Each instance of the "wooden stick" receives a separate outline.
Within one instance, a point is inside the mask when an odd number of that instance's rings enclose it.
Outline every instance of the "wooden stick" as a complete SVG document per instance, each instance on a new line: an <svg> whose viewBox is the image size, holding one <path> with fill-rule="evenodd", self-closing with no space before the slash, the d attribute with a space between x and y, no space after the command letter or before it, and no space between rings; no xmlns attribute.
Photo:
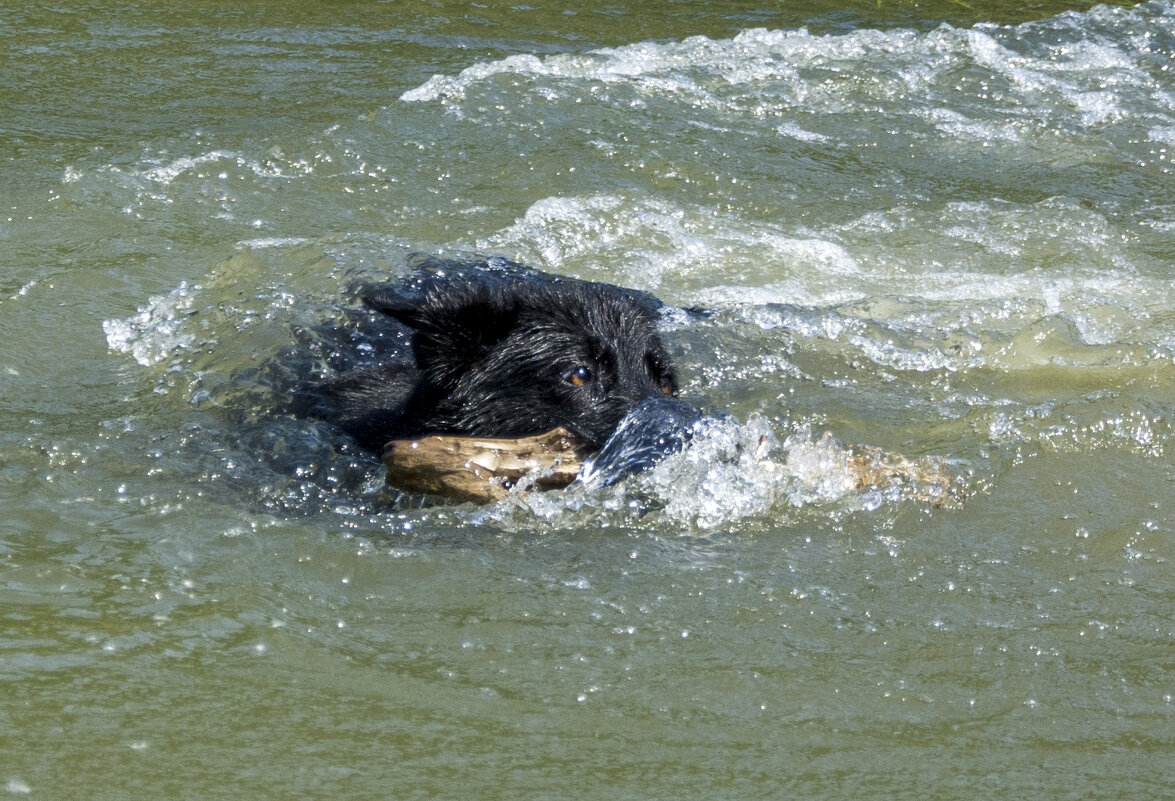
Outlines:
<svg viewBox="0 0 1175 801"><path fill-rule="evenodd" d="M591 454L577 437L561 427L544 434L519 438L486 438L439 435L410 440L393 440L385 446L382 459L387 468L387 483L399 489L474 503L488 503L504 499L515 486L545 490L565 487L575 480L584 462ZM940 504L949 501L956 480L937 461L917 461L875 448L850 447L845 454L847 469L856 489L908 487L914 499L930 503Z"/></svg>
<svg viewBox="0 0 1175 801"><path fill-rule="evenodd" d="M393 440L385 446L382 459L388 470L387 482L397 488L477 503L489 503L504 498L513 486L524 480L531 486L543 489L561 488L574 481L588 453L579 439L564 429L558 428L544 434L519 438L486 438L447 436L430 436L412 440Z"/></svg>

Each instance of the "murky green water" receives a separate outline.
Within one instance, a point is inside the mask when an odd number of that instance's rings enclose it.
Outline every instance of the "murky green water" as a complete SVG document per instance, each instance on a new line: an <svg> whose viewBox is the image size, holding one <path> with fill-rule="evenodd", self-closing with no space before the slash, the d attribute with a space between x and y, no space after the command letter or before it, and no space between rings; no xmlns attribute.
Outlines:
<svg viewBox="0 0 1175 801"><path fill-rule="evenodd" d="M402 3L0 6L0 550L0 794L33 798L1163 798L1175 795L1175 462L1175 175L1175 5L869 3L786 8L732 3L623 2L595 8ZM675 304L710 308L707 319L666 321L687 398L724 419L680 457L618 489L515 498L498 506L414 508L381 491L381 468L319 427L275 412L297 378L326 370L354 281L399 274L410 252L498 252L545 269L647 289ZM955 475L954 499L939 506L913 483L859 490L842 480L847 446L881 447Z"/></svg>

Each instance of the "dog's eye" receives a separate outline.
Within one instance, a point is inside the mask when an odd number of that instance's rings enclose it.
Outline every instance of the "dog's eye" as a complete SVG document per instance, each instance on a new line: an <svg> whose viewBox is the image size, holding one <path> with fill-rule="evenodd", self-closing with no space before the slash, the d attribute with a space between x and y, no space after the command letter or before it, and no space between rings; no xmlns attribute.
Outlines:
<svg viewBox="0 0 1175 801"><path fill-rule="evenodd" d="M646 358L647 365L649 373L657 382L659 387L664 394L671 395L675 393L676 387L672 372L666 369L661 359L654 353L650 353Z"/></svg>
<svg viewBox="0 0 1175 801"><path fill-rule="evenodd" d="M562 377L565 382L578 387L584 386L591 382L593 375L591 369L584 365L578 365L564 373Z"/></svg>

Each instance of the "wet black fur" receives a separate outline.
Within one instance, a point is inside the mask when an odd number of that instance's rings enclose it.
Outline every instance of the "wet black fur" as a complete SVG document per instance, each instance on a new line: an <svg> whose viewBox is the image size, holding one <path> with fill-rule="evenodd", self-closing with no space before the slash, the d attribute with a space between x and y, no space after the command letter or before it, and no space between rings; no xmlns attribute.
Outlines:
<svg viewBox="0 0 1175 801"><path fill-rule="evenodd" d="M624 416L645 398L676 394L678 384L674 368L656 329L659 302L650 295L605 284L552 276L498 259L452 271L430 264L400 284L367 288L362 297L366 305L411 328L411 352L384 364L350 371L312 391L314 413L338 425L366 448L378 451L388 440L434 434L512 437L541 433L562 425L599 449Z"/></svg>

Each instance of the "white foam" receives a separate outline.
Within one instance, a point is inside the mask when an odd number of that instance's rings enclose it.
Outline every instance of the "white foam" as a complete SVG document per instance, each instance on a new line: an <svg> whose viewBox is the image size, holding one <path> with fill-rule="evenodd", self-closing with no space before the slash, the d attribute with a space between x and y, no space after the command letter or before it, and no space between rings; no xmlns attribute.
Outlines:
<svg viewBox="0 0 1175 801"><path fill-rule="evenodd" d="M713 529L736 521L741 518L762 516L777 504L788 488L787 474L779 458L779 442L767 420L755 416L743 425L730 420L710 421L703 436L696 436L688 448L640 477L640 481L665 503L664 513L670 518L698 529Z"/></svg>
<svg viewBox="0 0 1175 801"><path fill-rule="evenodd" d="M742 274L746 284L698 289L693 297L702 303L721 304L785 298L790 302L837 302L862 296L860 290L849 288L861 277L860 265L846 249L835 242L808 235L792 236L777 228L714 209L683 206L659 198L594 195L579 197L549 197L533 203L523 216L498 234L475 241L475 250L535 253L547 270L580 273L582 268L606 262L613 280L655 290L668 276L707 283L716 275ZM782 274L792 277L782 286L776 281Z"/></svg>
<svg viewBox="0 0 1175 801"><path fill-rule="evenodd" d="M189 315L193 302L193 293L186 281L167 295L151 297L146 305L130 318L105 320L103 324L108 346L113 351L130 355L141 365L148 366L159 363L171 357L176 351L190 346L195 335L184 330L183 324Z"/></svg>
<svg viewBox="0 0 1175 801"><path fill-rule="evenodd" d="M147 179L158 184L168 185L181 175L198 170L203 165L227 159L240 166L244 163L244 159L239 155L220 151L213 151L208 153L195 156L183 156L164 163L159 163L143 172L143 176Z"/></svg>
<svg viewBox="0 0 1175 801"><path fill-rule="evenodd" d="M663 514L695 530L704 531L728 527L743 520L786 514L787 510L816 505L851 511L874 511L884 502L945 500L945 488L919 483L928 479L940 483L949 479L937 464L907 462L908 476L896 473L863 488L861 468L854 465L855 454L829 433L815 434L809 424L802 424L781 442L773 426L764 418L754 414L743 424L730 419L708 420L686 449L636 478L639 484L663 502Z"/></svg>
<svg viewBox="0 0 1175 801"><path fill-rule="evenodd" d="M21 778L17 777L9 777L6 782L5 787L6 793L17 795L29 795L32 791L31 786Z"/></svg>
<svg viewBox="0 0 1175 801"><path fill-rule="evenodd" d="M814 35L806 30L746 30L728 40L695 36L675 42L642 42L621 47L540 57L524 54L473 64L456 75L436 75L400 96L402 102L440 102L458 114L468 97L495 90L514 96L516 102L564 97L607 99L615 94L631 107L642 108L653 99L691 108L734 112L743 119L777 115L789 111L807 114L835 113L874 107L880 112L925 114L932 108L946 131L1007 141L1037 141L1047 150L1055 132L1110 125L1126 115L1175 115L1172 94L1159 83L1149 44L1161 33L1175 30L1169 6L1161 4L1115 14L1064 15L1015 27L984 25L962 30L945 25L932 31L862 29L843 34ZM784 119L778 123L778 132L792 138L824 141L831 134ZM519 84L494 80L503 75L526 79ZM1047 122L1039 118L1042 94L1046 99ZM624 95L612 92L618 86L628 87ZM977 85L960 84L958 76Z"/></svg>
<svg viewBox="0 0 1175 801"><path fill-rule="evenodd" d="M1175 125L1169 125L1167 126L1156 126L1151 128L1148 132L1148 137L1151 141L1164 144L1175 148ZM1171 158L1175 162L1175 155Z"/></svg>
<svg viewBox="0 0 1175 801"><path fill-rule="evenodd" d="M726 105L708 84L712 80L730 86L769 81L781 92L789 86L794 100L799 99L804 87L792 62L808 60L822 48L812 45L821 39L802 30L784 31L747 30L731 40L714 40L700 35L671 43L642 42L617 48L604 48L580 54L559 54L541 58L524 54L472 65L455 76L434 75L423 84L400 95L403 102L441 101L451 103L462 101L473 87L505 73L532 79L558 78L592 82L605 86L622 82L652 95L675 96L693 105L712 108Z"/></svg>
<svg viewBox="0 0 1175 801"><path fill-rule="evenodd" d="M237 248L262 250L263 249L293 247L305 244L311 242L311 239L303 237L262 237L254 239L244 240L237 243Z"/></svg>

